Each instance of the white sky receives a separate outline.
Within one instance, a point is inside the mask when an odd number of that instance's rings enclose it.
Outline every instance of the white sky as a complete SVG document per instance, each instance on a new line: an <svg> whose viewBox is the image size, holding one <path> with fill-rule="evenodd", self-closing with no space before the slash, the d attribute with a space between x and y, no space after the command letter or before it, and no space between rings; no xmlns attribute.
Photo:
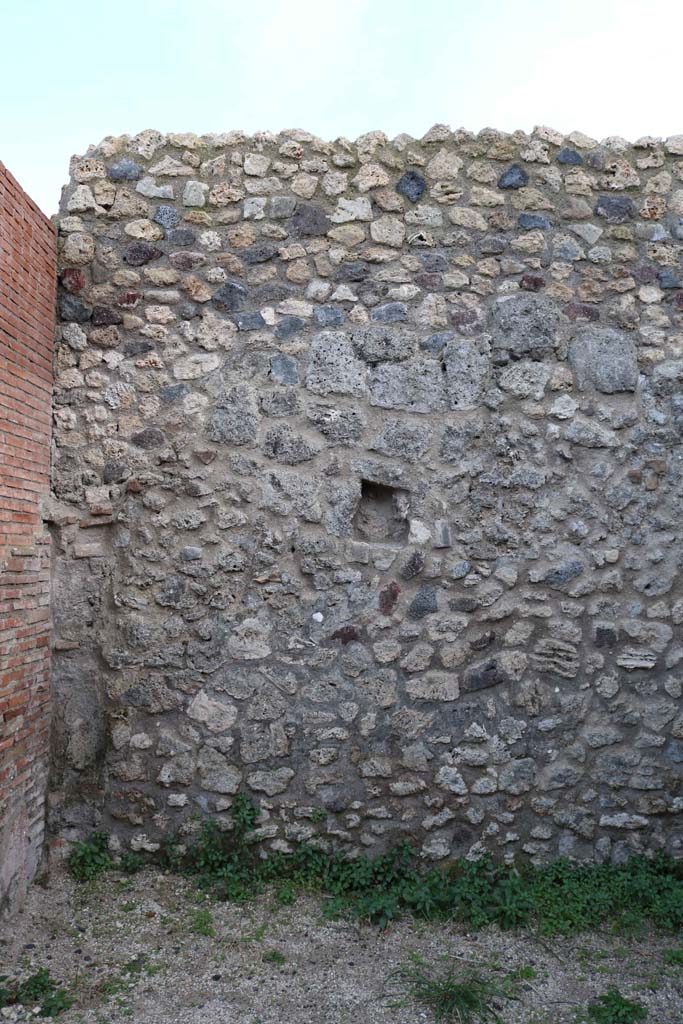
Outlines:
<svg viewBox="0 0 683 1024"><path fill-rule="evenodd" d="M476 131L487 126L508 130L544 124L568 133L576 128L596 137L682 134L683 3L671 0L285 0L0 0L0 158L47 213L55 213L71 156L110 134L134 133L148 126L165 131L212 131L304 128L330 140L382 128L390 137L404 131L419 137L436 121Z"/></svg>

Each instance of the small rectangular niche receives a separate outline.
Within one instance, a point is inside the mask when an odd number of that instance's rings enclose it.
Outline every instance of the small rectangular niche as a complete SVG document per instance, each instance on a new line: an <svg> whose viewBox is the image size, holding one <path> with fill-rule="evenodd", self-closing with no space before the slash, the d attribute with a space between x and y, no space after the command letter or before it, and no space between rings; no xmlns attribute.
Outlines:
<svg viewBox="0 0 683 1024"><path fill-rule="evenodd" d="M354 533L356 538L371 543L394 543L407 541L409 530L408 516L409 496L407 491L372 481L361 479L361 496L354 519Z"/></svg>

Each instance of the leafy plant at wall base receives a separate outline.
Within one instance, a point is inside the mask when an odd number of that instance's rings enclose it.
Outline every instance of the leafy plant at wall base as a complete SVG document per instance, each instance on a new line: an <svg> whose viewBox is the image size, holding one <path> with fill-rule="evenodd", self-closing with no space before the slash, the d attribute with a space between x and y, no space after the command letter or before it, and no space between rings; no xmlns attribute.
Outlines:
<svg viewBox="0 0 683 1024"><path fill-rule="evenodd" d="M120 856L120 869L126 874L134 874L140 871L145 865L145 860L141 855L135 852L126 852Z"/></svg>
<svg viewBox="0 0 683 1024"><path fill-rule="evenodd" d="M250 798L244 794L238 794L233 802L231 813L233 824L234 833L236 838L244 838L248 833L254 829L259 812L258 808Z"/></svg>
<svg viewBox="0 0 683 1024"><path fill-rule="evenodd" d="M585 1011L579 1011L576 1018L577 1022L590 1022L590 1024L637 1024L647 1019L647 1010L639 1003L630 1000L622 996L616 988L612 987L587 1007Z"/></svg>
<svg viewBox="0 0 683 1024"><path fill-rule="evenodd" d="M176 838L171 835L164 835L161 840L159 849L157 852L156 860L159 866L163 870L171 872L180 872L183 864L183 854L182 849Z"/></svg>
<svg viewBox="0 0 683 1024"><path fill-rule="evenodd" d="M154 860L163 869L192 877L199 889L220 900L247 900L273 885L277 903L290 904L299 889L326 895L324 914L328 917L347 915L384 927L405 913L427 920L455 920L467 928L478 929L494 923L504 929L534 928L547 935L569 935L609 925L630 935L650 924L674 933L683 928L683 864L665 856L635 857L623 864L577 864L563 859L539 867L496 864L488 854L476 861L457 861L444 868L425 868L417 853L405 842L376 858L326 851L313 842L300 844L289 853L275 852L263 858L252 840L259 810L249 798L239 794L232 807L232 828L212 819L204 820L194 841L184 846L175 837L164 837ZM87 843L77 844L68 863L76 877L84 881L110 865L106 835L97 832Z"/></svg>
<svg viewBox="0 0 683 1024"><path fill-rule="evenodd" d="M73 876L80 881L88 881L112 867L112 860L109 850L109 837L107 833L99 831L92 833L88 841L75 843L68 859L68 866Z"/></svg>

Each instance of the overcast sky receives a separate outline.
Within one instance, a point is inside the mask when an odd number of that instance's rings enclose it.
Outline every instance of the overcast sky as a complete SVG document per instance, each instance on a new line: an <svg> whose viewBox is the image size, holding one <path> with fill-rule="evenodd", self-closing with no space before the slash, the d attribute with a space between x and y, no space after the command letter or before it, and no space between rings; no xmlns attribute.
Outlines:
<svg viewBox="0 0 683 1024"><path fill-rule="evenodd" d="M195 133L301 127L329 139L383 129L390 137L404 131L419 137L436 121L477 131L486 126L507 130L545 124L567 133L577 128L596 137L682 134L681 86L683 7L679 0L323 0L58 0L0 0L0 157L47 214L55 212L72 153L81 153L106 135L133 134L146 127Z"/></svg>

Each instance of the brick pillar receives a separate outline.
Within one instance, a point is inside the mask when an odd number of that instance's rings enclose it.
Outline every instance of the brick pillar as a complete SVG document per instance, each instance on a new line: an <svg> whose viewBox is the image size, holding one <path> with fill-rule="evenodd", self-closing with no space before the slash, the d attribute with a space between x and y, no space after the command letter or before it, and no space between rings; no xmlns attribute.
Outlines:
<svg viewBox="0 0 683 1024"><path fill-rule="evenodd" d="M56 240L53 226L0 162L0 916L20 906L27 887L39 866L43 841L49 729L49 539L40 520L39 501L49 493L52 363L56 269Z"/></svg>

